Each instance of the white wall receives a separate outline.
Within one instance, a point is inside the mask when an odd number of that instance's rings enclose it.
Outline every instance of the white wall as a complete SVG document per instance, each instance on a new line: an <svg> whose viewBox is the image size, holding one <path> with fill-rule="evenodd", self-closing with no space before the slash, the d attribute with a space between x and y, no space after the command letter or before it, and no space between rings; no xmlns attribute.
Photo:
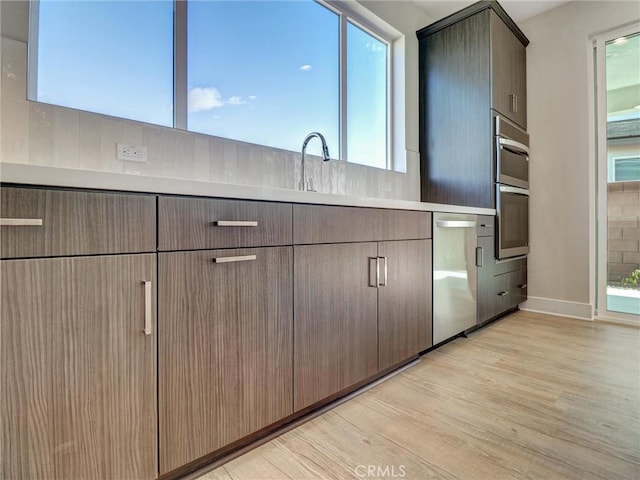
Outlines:
<svg viewBox="0 0 640 480"><path fill-rule="evenodd" d="M300 174L299 153L270 148L59 107L26 101L27 1L2 1L1 6L1 45L2 83L0 92L0 162L21 163L154 176L273 187L295 188ZM417 41L415 31L429 23L428 17L411 3L404 1L384 1L365 6L403 34L405 55L401 62L406 98L396 125L406 129L400 152L406 156L406 174L335 161L324 163L315 157L311 163L310 174L318 191L338 194L411 200L419 200L418 113ZM117 142L146 145L148 149L149 164L142 164L116 161L115 146Z"/></svg>
<svg viewBox="0 0 640 480"><path fill-rule="evenodd" d="M590 318L594 301L590 296L590 281L595 275L590 266L590 219L594 214L590 209L589 177L591 167L589 156L590 131L595 127L590 124L588 81L591 74L588 65L590 36L636 21L640 18L640 5L636 2L573 1L523 22L520 26L531 42L527 50L528 128L531 138L532 159L530 166L531 195L530 206L531 254L529 260L529 301L524 307Z"/></svg>

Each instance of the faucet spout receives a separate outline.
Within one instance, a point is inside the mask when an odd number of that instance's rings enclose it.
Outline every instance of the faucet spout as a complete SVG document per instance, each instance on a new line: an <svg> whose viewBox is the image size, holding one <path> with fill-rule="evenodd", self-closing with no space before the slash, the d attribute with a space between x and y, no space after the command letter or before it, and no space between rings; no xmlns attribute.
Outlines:
<svg viewBox="0 0 640 480"><path fill-rule="evenodd" d="M301 154L301 171L300 190L305 191L315 191L313 188L313 183L311 178L307 179L305 169L305 155L307 146L311 139L315 137L320 139L322 146L322 157L325 162L330 160L330 156L327 144L325 139L323 135L318 132L312 132L306 136L303 142Z"/></svg>

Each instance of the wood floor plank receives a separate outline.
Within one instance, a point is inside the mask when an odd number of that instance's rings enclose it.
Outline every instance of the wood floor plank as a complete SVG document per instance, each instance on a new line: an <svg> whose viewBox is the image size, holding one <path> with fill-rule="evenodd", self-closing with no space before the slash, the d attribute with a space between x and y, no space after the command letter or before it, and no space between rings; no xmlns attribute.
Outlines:
<svg viewBox="0 0 640 480"><path fill-rule="evenodd" d="M199 480L396 478L417 479L622 479L637 480L640 476L640 329L607 323L588 322L527 312L518 312L488 326L467 339L459 338L424 356L420 363L357 397L202 476ZM371 476L364 468L378 469Z"/></svg>

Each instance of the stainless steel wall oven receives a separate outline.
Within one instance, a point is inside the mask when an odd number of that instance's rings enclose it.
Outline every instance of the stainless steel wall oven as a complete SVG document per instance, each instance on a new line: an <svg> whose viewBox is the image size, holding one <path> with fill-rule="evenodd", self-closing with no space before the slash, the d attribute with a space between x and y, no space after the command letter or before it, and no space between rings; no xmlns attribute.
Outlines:
<svg viewBox="0 0 640 480"><path fill-rule="evenodd" d="M496 252L499 259L529 254L529 135L519 127L503 117L495 115L495 153L497 222L496 233L497 245Z"/></svg>

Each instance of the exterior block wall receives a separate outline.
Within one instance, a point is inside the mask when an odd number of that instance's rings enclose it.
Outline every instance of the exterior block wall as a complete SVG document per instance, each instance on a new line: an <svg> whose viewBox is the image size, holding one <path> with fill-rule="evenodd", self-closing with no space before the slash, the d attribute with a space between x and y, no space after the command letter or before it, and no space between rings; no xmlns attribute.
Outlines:
<svg viewBox="0 0 640 480"><path fill-rule="evenodd" d="M640 267L640 181L632 181L628 182L616 182L608 184L608 282L621 282L623 278L628 277L632 272Z"/></svg>

